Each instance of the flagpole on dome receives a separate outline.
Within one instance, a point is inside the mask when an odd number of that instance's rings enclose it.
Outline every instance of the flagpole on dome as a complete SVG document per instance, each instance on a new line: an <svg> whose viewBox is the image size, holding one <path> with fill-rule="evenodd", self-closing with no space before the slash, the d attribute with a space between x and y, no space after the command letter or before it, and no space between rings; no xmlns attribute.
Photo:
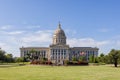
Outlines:
<svg viewBox="0 0 120 80"><path fill-rule="evenodd" d="M59 20L58 25L58 29L61 29L61 24Z"/></svg>

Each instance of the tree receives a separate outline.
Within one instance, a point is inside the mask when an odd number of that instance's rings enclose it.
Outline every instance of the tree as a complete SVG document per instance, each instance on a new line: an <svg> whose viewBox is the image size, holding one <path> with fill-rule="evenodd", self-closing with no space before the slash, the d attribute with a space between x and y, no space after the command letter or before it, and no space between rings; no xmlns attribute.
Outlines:
<svg viewBox="0 0 120 80"><path fill-rule="evenodd" d="M48 59L46 58L42 58L43 61L48 61Z"/></svg>
<svg viewBox="0 0 120 80"><path fill-rule="evenodd" d="M90 55L89 57L89 61L90 63L94 63L94 55Z"/></svg>
<svg viewBox="0 0 120 80"><path fill-rule="evenodd" d="M99 57L99 62L105 63L105 56L102 52Z"/></svg>
<svg viewBox="0 0 120 80"><path fill-rule="evenodd" d="M106 56L102 53L101 52L100 57L103 57Z"/></svg>
<svg viewBox="0 0 120 80"><path fill-rule="evenodd" d="M94 59L94 63L98 63L99 61L98 57L95 57Z"/></svg>
<svg viewBox="0 0 120 80"><path fill-rule="evenodd" d="M36 52L33 48L30 52L31 59L34 60L36 56L35 54Z"/></svg>
<svg viewBox="0 0 120 80"><path fill-rule="evenodd" d="M15 58L15 62L23 62L25 60L21 57L15 57L14 60Z"/></svg>
<svg viewBox="0 0 120 80"><path fill-rule="evenodd" d="M79 61L86 61L86 56L80 56Z"/></svg>
<svg viewBox="0 0 120 80"><path fill-rule="evenodd" d="M5 51L1 50L0 51L0 62L4 62L5 60Z"/></svg>
<svg viewBox="0 0 120 80"><path fill-rule="evenodd" d="M5 57L5 59L6 57L5 62L13 62L14 60L13 59L13 55L11 54L6 54Z"/></svg>
<svg viewBox="0 0 120 80"><path fill-rule="evenodd" d="M72 57L72 61L77 61L77 58L76 57Z"/></svg>
<svg viewBox="0 0 120 80"><path fill-rule="evenodd" d="M29 53L27 53L27 54L24 58L28 61L32 60L33 61L38 59L39 58L38 55L37 55L35 50L33 48L32 51L31 49Z"/></svg>
<svg viewBox="0 0 120 80"><path fill-rule="evenodd" d="M4 50L0 49L0 62L14 62L13 55L11 54L7 54Z"/></svg>
<svg viewBox="0 0 120 80"><path fill-rule="evenodd" d="M107 64L111 64L112 63L110 58L109 55L105 55L104 58L105 61L103 61Z"/></svg>
<svg viewBox="0 0 120 80"><path fill-rule="evenodd" d="M112 49L109 54L110 58L113 62L115 67L117 67L118 63L118 61L120 58L120 50L118 50Z"/></svg>

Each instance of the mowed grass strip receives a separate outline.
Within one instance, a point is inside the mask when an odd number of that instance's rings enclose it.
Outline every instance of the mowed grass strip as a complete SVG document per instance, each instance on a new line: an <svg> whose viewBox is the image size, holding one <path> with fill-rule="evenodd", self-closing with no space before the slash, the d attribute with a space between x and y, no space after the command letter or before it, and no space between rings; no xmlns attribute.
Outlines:
<svg viewBox="0 0 120 80"><path fill-rule="evenodd" d="M120 80L120 68L115 68L111 66L47 66L31 65L27 65L25 66L19 66L7 67L3 68L5 67L0 67L0 80Z"/></svg>

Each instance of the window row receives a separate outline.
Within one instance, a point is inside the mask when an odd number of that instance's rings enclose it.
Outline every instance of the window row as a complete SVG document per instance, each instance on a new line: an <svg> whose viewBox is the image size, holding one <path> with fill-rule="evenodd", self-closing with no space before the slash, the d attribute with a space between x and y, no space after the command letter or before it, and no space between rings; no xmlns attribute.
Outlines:
<svg viewBox="0 0 120 80"><path fill-rule="evenodd" d="M76 54L87 53L85 54L93 53L97 53L97 51L72 51L72 54Z"/></svg>
<svg viewBox="0 0 120 80"><path fill-rule="evenodd" d="M64 49L53 49L50 51L55 52L64 52L65 54L66 50Z"/></svg>
<svg viewBox="0 0 120 80"><path fill-rule="evenodd" d="M59 52L57 53L53 52L52 54L60 55L60 54L64 55L62 54L67 54L62 52L61 53Z"/></svg>
<svg viewBox="0 0 120 80"><path fill-rule="evenodd" d="M37 53L35 54L39 53L38 54L42 53L46 53L46 51L36 51L32 53ZM33 52L26 50L28 51L24 51L22 52L29 54L27 53L31 53Z"/></svg>
<svg viewBox="0 0 120 80"><path fill-rule="evenodd" d="M57 59L65 59L67 57L65 56L60 56L62 57L58 56L52 56L51 58L52 60Z"/></svg>

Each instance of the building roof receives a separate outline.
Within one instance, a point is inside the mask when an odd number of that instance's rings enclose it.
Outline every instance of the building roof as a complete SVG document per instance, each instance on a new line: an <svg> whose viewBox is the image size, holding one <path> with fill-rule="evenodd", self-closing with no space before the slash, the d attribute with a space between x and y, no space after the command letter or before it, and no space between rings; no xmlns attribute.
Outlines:
<svg viewBox="0 0 120 80"><path fill-rule="evenodd" d="M55 31L54 34L56 37L62 36L66 37L65 34L64 30L61 28L61 24L59 22L58 27Z"/></svg>

